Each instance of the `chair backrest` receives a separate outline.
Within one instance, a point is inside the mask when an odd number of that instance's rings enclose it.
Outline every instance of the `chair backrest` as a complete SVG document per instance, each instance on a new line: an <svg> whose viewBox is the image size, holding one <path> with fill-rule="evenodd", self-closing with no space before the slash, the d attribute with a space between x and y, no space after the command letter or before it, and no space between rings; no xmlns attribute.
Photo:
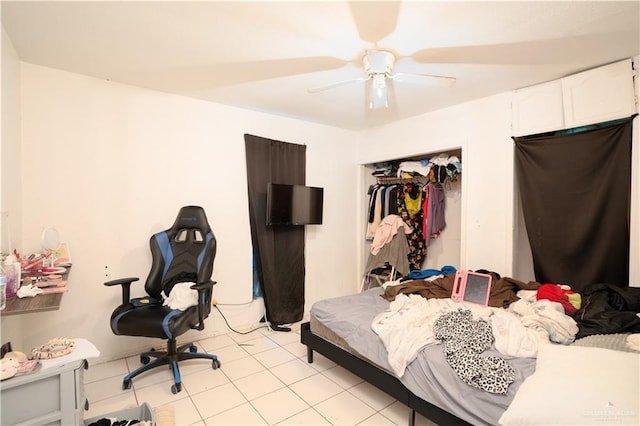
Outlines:
<svg viewBox="0 0 640 426"><path fill-rule="evenodd" d="M151 296L159 300L163 298L161 294L164 289L167 296L175 284L182 282L190 282L201 283L211 279L216 251L216 240L209 225L203 208L198 206L186 206L181 208L175 221L171 228L153 235L150 240L150 245L152 256L152 266L145 284L145 290ZM207 294L207 298L211 299L211 294ZM211 305L209 300L206 305Z"/></svg>

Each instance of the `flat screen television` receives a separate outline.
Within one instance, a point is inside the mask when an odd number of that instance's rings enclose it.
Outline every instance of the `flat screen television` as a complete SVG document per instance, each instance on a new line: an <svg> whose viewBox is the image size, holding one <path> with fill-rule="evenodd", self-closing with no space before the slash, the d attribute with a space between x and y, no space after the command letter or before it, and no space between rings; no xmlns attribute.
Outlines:
<svg viewBox="0 0 640 426"><path fill-rule="evenodd" d="M266 220L267 225L299 225L322 224L323 214L323 188L298 185L268 183L267 187Z"/></svg>

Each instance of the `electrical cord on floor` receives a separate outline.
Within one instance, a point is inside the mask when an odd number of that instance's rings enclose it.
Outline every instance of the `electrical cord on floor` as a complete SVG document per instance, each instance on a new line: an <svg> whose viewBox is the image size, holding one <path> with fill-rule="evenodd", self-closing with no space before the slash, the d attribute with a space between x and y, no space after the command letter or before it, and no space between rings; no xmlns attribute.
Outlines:
<svg viewBox="0 0 640 426"><path fill-rule="evenodd" d="M228 328L232 331L238 334L244 335L249 334L253 332L262 328L269 327L269 325L267 324L258 327L249 331L244 332L238 331L231 327L226 318L222 312L219 308L217 304L216 304L214 305L213 305L218 311L222 317Z"/></svg>

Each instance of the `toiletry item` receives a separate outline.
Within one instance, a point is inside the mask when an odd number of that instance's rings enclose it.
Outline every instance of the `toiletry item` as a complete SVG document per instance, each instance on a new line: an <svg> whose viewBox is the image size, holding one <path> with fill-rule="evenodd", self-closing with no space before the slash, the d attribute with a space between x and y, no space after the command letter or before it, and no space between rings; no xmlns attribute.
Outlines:
<svg viewBox="0 0 640 426"><path fill-rule="evenodd" d="M0 310L4 310L6 306L6 276L1 264L0 265Z"/></svg>
<svg viewBox="0 0 640 426"><path fill-rule="evenodd" d="M6 279L6 299L11 299L15 297L18 290L20 286L21 266L15 255L9 255L5 260L3 267Z"/></svg>

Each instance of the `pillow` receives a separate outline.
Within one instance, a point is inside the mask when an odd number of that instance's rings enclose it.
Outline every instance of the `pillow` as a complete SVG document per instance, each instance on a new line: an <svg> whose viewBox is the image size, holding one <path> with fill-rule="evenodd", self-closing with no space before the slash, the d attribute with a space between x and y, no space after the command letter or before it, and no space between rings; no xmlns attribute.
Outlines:
<svg viewBox="0 0 640 426"><path fill-rule="evenodd" d="M559 424L582 425L592 424L603 425L613 424L634 425L640 424L640 354L600 348L547 344L540 347L536 363L536 371L523 382L510 405L498 421L502 425L544 425Z"/></svg>
<svg viewBox="0 0 640 426"><path fill-rule="evenodd" d="M634 352L633 347L628 344L628 337L633 335L629 333L616 333L612 334L596 334L587 336L576 340L573 345L577 346L596 347L628 352Z"/></svg>

